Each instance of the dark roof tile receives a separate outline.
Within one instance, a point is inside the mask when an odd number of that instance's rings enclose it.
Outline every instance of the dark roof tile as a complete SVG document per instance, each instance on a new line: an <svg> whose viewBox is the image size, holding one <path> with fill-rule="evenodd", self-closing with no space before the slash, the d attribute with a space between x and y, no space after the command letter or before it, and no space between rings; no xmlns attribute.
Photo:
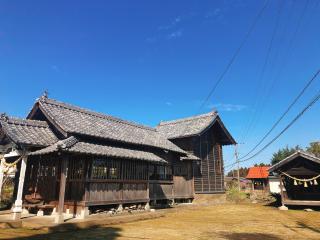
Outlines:
<svg viewBox="0 0 320 240"><path fill-rule="evenodd" d="M157 127L157 130L161 133L165 135L168 139L180 138L182 137L191 136L199 134L211 124L213 123L217 116L217 113L213 111L206 114L199 115L191 117L176 120L170 121L161 122Z"/></svg>
<svg viewBox="0 0 320 240"><path fill-rule="evenodd" d="M64 131L70 135L82 135L99 138L110 140L119 141L127 143L155 147L162 149L173 151L185 154L185 152L167 139L165 136L155 130L155 129L117 118L88 110L54 100L43 97L38 100L38 102L41 110Z"/></svg>
<svg viewBox="0 0 320 240"><path fill-rule="evenodd" d="M4 132L14 143L24 145L36 146L41 147L45 147L53 144L58 141L58 140L45 121L41 121L21 119L2 116L0 120L0 124Z"/></svg>
<svg viewBox="0 0 320 240"><path fill-rule="evenodd" d="M79 142L77 138L72 136L60 141L46 148L30 153L30 155L42 155L49 154L54 152L58 152L59 150L63 152L76 153L92 155L101 156L120 158L129 159L141 160L162 163L167 163L166 161L153 153L145 151L135 150L123 148L104 145L88 143L86 142Z"/></svg>

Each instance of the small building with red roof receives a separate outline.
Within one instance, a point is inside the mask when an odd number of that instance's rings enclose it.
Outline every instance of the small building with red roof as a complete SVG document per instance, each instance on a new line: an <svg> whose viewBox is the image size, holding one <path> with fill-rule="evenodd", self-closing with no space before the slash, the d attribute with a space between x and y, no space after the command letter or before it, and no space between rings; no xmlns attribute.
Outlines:
<svg viewBox="0 0 320 240"><path fill-rule="evenodd" d="M249 168L248 174L247 174L246 178L252 181L252 189L255 190L266 190L266 189L268 185L268 178L269 174L268 169L271 167L267 166L257 166Z"/></svg>

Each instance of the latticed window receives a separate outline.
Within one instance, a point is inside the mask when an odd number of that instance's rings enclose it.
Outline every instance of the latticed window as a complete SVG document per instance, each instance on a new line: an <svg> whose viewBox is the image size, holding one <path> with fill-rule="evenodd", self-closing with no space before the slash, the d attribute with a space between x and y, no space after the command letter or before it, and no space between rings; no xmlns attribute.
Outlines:
<svg viewBox="0 0 320 240"><path fill-rule="evenodd" d="M108 172L107 161L103 159L96 159L95 161L94 159L92 166L92 170L91 175L92 179L107 179L108 177Z"/></svg>
<svg viewBox="0 0 320 240"><path fill-rule="evenodd" d="M186 176L188 175L187 166L180 164L175 166L174 167L174 175L179 176Z"/></svg>
<svg viewBox="0 0 320 240"><path fill-rule="evenodd" d="M94 179L120 179L121 177L121 173L120 169L121 165L121 161L120 160L106 159L95 159L92 164L91 174L91 178Z"/></svg>
<svg viewBox="0 0 320 240"><path fill-rule="evenodd" d="M149 166L149 176L151 180L172 180L172 167L169 165L153 165Z"/></svg>
<svg viewBox="0 0 320 240"><path fill-rule="evenodd" d="M72 158L71 160L70 158L69 164L67 169L68 177L71 180L78 180L83 178L84 172L84 166L85 162L84 159Z"/></svg>
<svg viewBox="0 0 320 240"><path fill-rule="evenodd" d="M125 162L124 160L122 165L123 171L123 178L127 180L147 180L148 178L148 166L146 162L140 161L126 160Z"/></svg>

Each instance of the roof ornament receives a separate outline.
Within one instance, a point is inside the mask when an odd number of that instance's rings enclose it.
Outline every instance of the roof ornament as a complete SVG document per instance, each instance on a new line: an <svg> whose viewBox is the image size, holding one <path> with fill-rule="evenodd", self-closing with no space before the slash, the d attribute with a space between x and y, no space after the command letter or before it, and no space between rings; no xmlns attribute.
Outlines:
<svg viewBox="0 0 320 240"><path fill-rule="evenodd" d="M48 98L48 96L49 94L47 90L46 89L40 99L43 100L49 99Z"/></svg>
<svg viewBox="0 0 320 240"><path fill-rule="evenodd" d="M8 121L9 119L9 117L5 114L7 113L1 113L0 116L0 120L4 121Z"/></svg>

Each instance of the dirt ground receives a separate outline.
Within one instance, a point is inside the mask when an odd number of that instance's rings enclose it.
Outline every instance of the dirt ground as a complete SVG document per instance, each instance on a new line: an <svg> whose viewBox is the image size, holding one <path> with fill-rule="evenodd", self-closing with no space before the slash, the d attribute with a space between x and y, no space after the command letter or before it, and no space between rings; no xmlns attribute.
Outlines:
<svg viewBox="0 0 320 240"><path fill-rule="evenodd" d="M181 207L167 211L164 217L155 219L102 227L91 229L78 230L70 232L50 233L46 230L16 229L0 229L0 239L63 239L67 240L72 239L117 239L121 240L128 239L226 239L234 240L239 239L259 240L296 239L320 239L320 211L308 212L301 210L280 211L276 208L272 207L250 204L222 204L224 205L204 206L197 206Z"/></svg>

